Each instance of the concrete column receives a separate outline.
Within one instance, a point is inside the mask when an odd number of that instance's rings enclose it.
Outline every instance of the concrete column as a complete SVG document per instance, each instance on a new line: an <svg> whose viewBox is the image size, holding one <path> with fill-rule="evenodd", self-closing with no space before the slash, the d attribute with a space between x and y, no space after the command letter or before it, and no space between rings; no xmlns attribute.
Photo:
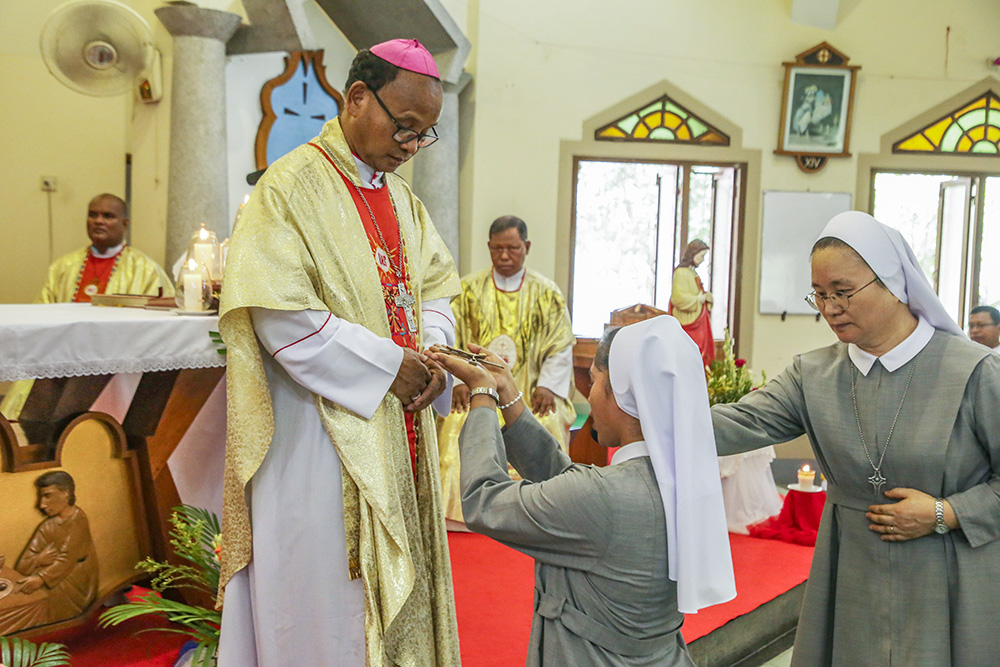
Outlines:
<svg viewBox="0 0 1000 667"><path fill-rule="evenodd" d="M235 14L188 5L169 5L153 10L174 39L168 191L166 266L170 267L186 250L190 237L202 223L222 239L228 236L227 167L225 89L226 43L240 25L241 17Z"/></svg>
<svg viewBox="0 0 1000 667"><path fill-rule="evenodd" d="M421 150L414 159L413 180L413 190L425 205L439 233L449 249L457 265L459 260L459 95L471 78L465 74L457 85L444 83L444 95L442 111L436 128L441 138L433 145Z"/></svg>

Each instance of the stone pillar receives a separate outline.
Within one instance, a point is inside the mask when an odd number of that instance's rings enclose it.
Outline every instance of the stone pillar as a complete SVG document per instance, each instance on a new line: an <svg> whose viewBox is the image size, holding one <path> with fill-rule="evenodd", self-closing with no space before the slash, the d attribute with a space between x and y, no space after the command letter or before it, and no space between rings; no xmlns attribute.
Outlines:
<svg viewBox="0 0 1000 667"><path fill-rule="evenodd" d="M440 138L435 144L420 151L414 159L413 180L413 190L425 205L439 233L449 249L457 265L459 260L459 95L471 77L464 75L458 84L444 83L444 95L442 111L437 126Z"/></svg>
<svg viewBox="0 0 1000 667"><path fill-rule="evenodd" d="M226 43L240 25L241 17L235 14L188 5L168 5L153 10L174 39L168 190L166 265L168 269L186 250L190 237L202 223L222 239L228 235L227 164L225 90Z"/></svg>

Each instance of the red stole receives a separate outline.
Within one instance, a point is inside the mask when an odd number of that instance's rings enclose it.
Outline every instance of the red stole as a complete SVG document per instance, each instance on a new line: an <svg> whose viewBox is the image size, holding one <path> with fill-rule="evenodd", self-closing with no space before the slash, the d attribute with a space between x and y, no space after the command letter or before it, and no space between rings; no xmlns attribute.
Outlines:
<svg viewBox="0 0 1000 667"><path fill-rule="evenodd" d="M363 195L319 146L312 143L337 171L343 180L354 201L366 233L381 282L389 327L392 339L399 346L417 350L417 331L409 328L403 306L397 305L395 300L399 292L400 279L392 268L393 262L402 272L403 284L411 294L405 248L402 248L399 226L387 186L377 189L365 189ZM416 476L417 436L415 426L414 414L407 411L404 415L412 469ZM386 248L382 244L378 230L382 232ZM374 221L368 211L368 206L374 216ZM414 318L418 317L414 305ZM392 257L391 263L386 252Z"/></svg>
<svg viewBox="0 0 1000 667"><path fill-rule="evenodd" d="M111 257L105 258L95 257L91 249L88 249L87 258L82 270L73 302L90 302L92 294L86 293L89 285L93 294L104 294L111 275L120 256L121 252ZM93 286L97 286L95 292Z"/></svg>

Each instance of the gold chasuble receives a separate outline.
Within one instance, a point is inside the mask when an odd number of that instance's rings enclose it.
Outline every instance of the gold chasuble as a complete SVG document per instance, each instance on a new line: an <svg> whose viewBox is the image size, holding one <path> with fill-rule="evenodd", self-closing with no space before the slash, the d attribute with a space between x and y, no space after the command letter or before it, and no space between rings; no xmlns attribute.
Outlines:
<svg viewBox="0 0 1000 667"><path fill-rule="evenodd" d="M174 292L173 283L156 262L142 252L127 246L118 254L105 289L96 293L123 294L156 295L162 285L164 296L172 296ZM90 248L86 247L62 256L50 265L46 282L37 303L63 303L74 302L89 254Z"/></svg>
<svg viewBox="0 0 1000 667"><path fill-rule="evenodd" d="M462 294L450 303L456 319L456 346L465 349L471 343L488 347L511 364L514 377L528 407L545 359L575 344L568 311L562 293L554 282L534 271L526 269L521 289L506 293L495 286L491 267L462 279ZM459 451L458 439L468 413L454 412L439 422L438 442L446 518L462 522ZM560 443L565 452L568 448L568 430L577 416L570 400L555 395L555 412L535 417ZM567 386L563 393L569 394L573 387Z"/></svg>
<svg viewBox="0 0 1000 667"><path fill-rule="evenodd" d="M246 205L231 242L221 303L220 330L227 345L228 423L220 596L234 573L247 565L252 555L251 526L244 490L268 453L274 426L271 398L248 308L328 311L388 339L391 334L380 272L348 182L360 186L358 172L338 119L332 119L313 143L296 149L269 167ZM369 421L317 395L316 409L342 464L347 554L330 554L330 558L347 558L352 578L362 577L365 594L365 635L368 667L398 665L414 667L458 665L460 660L447 538L443 520L433 413L430 407L416 417L416 488L410 458L402 404L389 392ZM386 184L399 226L408 283L416 300L417 333L420 337L420 302L456 295L461 289L452 259L423 206L400 177L386 173Z"/></svg>

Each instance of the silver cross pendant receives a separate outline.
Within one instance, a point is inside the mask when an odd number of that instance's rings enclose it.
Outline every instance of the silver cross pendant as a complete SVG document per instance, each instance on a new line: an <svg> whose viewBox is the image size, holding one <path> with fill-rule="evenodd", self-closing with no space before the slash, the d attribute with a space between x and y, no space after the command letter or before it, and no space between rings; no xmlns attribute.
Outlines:
<svg viewBox="0 0 1000 667"><path fill-rule="evenodd" d="M873 490L877 498L881 493L881 487L885 485L886 479L882 475L879 469L875 468L872 476L868 478L869 483L873 486Z"/></svg>
<svg viewBox="0 0 1000 667"><path fill-rule="evenodd" d="M413 295L409 294L404 284L401 281L398 286L398 293L394 301L395 305L403 309L406 320L409 333L415 334L417 326L414 314L414 307L416 303L416 299Z"/></svg>

